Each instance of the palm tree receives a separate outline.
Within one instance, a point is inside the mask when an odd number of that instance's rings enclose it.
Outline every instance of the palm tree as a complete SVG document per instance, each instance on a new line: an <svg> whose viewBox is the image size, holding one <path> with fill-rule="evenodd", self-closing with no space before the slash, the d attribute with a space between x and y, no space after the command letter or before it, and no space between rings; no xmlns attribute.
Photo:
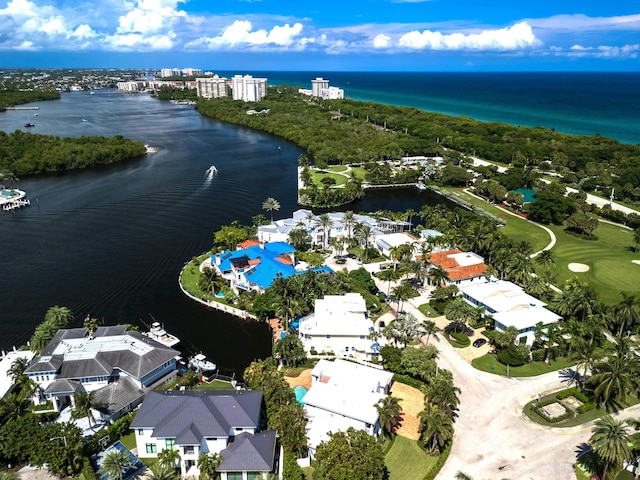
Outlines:
<svg viewBox="0 0 640 480"><path fill-rule="evenodd" d="M555 266L555 254L550 250L543 250L537 254L534 258L534 262L539 265L544 269L548 271L551 267Z"/></svg>
<svg viewBox="0 0 640 480"><path fill-rule="evenodd" d="M640 300L634 295L630 295L625 292L620 292L623 298L620 302L614 309L614 316L620 320L620 326L618 336L622 336L625 327L632 328L635 324L640 323Z"/></svg>
<svg viewBox="0 0 640 480"><path fill-rule="evenodd" d="M358 241L362 244L364 244L365 262L368 260L369 242L370 242L372 233L370 225L360 223L360 224L356 225L355 230L355 236Z"/></svg>
<svg viewBox="0 0 640 480"><path fill-rule="evenodd" d="M74 316L70 309L66 307L54 306L48 309L45 315L45 321L49 320L53 322L58 325L58 328L63 328L67 327L72 320Z"/></svg>
<svg viewBox="0 0 640 480"><path fill-rule="evenodd" d="M349 247L351 247L351 242L353 231L354 226L356 225L356 221L354 212L350 210L344 212L343 217L343 223L347 230L347 236L349 244Z"/></svg>
<svg viewBox="0 0 640 480"><path fill-rule="evenodd" d="M220 276L215 268L211 267L205 267L202 271L200 277L198 281L198 286L200 289L213 295L221 288L227 284L223 277Z"/></svg>
<svg viewBox="0 0 640 480"><path fill-rule="evenodd" d="M143 478L146 480L180 480L180 475L174 467L162 464L163 463L153 463L149 468L147 474Z"/></svg>
<svg viewBox="0 0 640 480"><path fill-rule="evenodd" d="M323 213L315 220L315 224L322 230L323 234L323 249L327 249L328 235L330 231L333 226L333 221L331 217L330 217L328 213Z"/></svg>
<svg viewBox="0 0 640 480"><path fill-rule="evenodd" d="M434 321L430 320L423 320L418 326L419 331L422 335L426 335L426 344L428 344L431 336L435 339L439 341L439 334L441 330Z"/></svg>
<svg viewBox="0 0 640 480"><path fill-rule="evenodd" d="M458 395L462 392L459 388L455 386L452 379L446 376L442 375L435 379L433 379L427 388L425 396L429 403L436 405L446 414L453 418L454 413L460 402Z"/></svg>
<svg viewBox="0 0 640 480"><path fill-rule="evenodd" d="M129 468L136 468L133 464L129 453L121 450L113 450L104 457L100 469L108 478L110 480L123 480L123 475Z"/></svg>
<svg viewBox="0 0 640 480"><path fill-rule="evenodd" d="M262 204L262 209L267 211L270 212L271 216L271 223L273 223L273 211L279 211L280 207L280 203L275 199L271 197L268 197Z"/></svg>
<svg viewBox="0 0 640 480"><path fill-rule="evenodd" d="M14 383L17 382L20 376L23 375L25 370L29 364L29 360L24 357L17 357L12 363L10 367L7 372L7 373L11 378Z"/></svg>
<svg viewBox="0 0 640 480"><path fill-rule="evenodd" d="M449 440L453 437L453 424L451 418L447 415L437 406L426 402L425 409L418 414L421 423L420 427L421 439L424 445L429 448L430 452L434 453L436 449L444 447Z"/></svg>
<svg viewBox="0 0 640 480"><path fill-rule="evenodd" d="M391 436L393 433L396 427L400 425L402 417L401 416L402 408L399 403L399 398L388 396L379 401L375 406L379 416L379 422L384 434Z"/></svg>
<svg viewBox="0 0 640 480"><path fill-rule="evenodd" d="M602 405L624 402L627 398L627 394L637 392L640 386L640 379L637 374L640 369L640 358L637 353L631 350L631 343L629 338L622 337L617 339L614 345L614 352L607 357L606 360L596 365L594 370L598 372L592 376L591 380L595 385L594 394L597 399L599 399Z"/></svg>
<svg viewBox="0 0 640 480"><path fill-rule="evenodd" d="M164 449L157 454L158 461L161 466L170 468L175 469L177 464L181 458L178 449Z"/></svg>
<svg viewBox="0 0 640 480"><path fill-rule="evenodd" d="M595 422L589 442L598 456L605 461L602 474L600 478L607 479L607 470L611 464L619 464L631 458L632 454L629 444L629 433L624 422L613 419L610 415L606 415Z"/></svg>
<svg viewBox="0 0 640 480"><path fill-rule="evenodd" d="M310 240L309 234L305 228L296 228L291 230L289 234L288 239L289 243L293 246L298 250L304 247Z"/></svg>
<svg viewBox="0 0 640 480"><path fill-rule="evenodd" d="M216 453L203 453L198 456L197 465L199 470L202 475L209 479L214 479L216 471L222 460L220 456Z"/></svg>
<svg viewBox="0 0 640 480"><path fill-rule="evenodd" d="M428 275L432 283L437 286L442 287L444 283L449 280L449 276L446 270L440 266L435 266L428 271Z"/></svg>
<svg viewBox="0 0 640 480"><path fill-rule="evenodd" d="M473 307L460 297L453 300L449 303L445 309L445 317L449 320L455 322L462 322L467 323L472 315Z"/></svg>
<svg viewBox="0 0 640 480"><path fill-rule="evenodd" d="M74 401L75 407L72 411L72 418L76 419L83 418L87 418L90 429L91 427L91 422L95 420L92 410L96 405L93 399L93 392L76 392L74 395Z"/></svg>

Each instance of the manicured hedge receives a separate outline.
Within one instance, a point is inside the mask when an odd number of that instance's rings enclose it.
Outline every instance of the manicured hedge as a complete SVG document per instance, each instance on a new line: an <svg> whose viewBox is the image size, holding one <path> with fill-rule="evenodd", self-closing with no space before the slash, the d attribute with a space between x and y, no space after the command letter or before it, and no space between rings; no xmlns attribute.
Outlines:
<svg viewBox="0 0 640 480"><path fill-rule="evenodd" d="M449 441L442 453L439 456L436 462L429 472L425 476L422 480L434 480L444 465L450 453L452 446L453 440Z"/></svg>
<svg viewBox="0 0 640 480"><path fill-rule="evenodd" d="M449 333L449 336L452 337L455 342L456 343L461 347L465 347L470 345L470 340L467 334L466 333L458 332L453 331Z"/></svg>

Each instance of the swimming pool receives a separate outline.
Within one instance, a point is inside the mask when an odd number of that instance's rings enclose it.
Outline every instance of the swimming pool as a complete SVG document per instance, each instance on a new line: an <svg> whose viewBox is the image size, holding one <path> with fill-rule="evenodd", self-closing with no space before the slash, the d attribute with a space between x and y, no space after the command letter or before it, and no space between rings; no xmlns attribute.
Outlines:
<svg viewBox="0 0 640 480"><path fill-rule="evenodd" d="M215 296L219 298L223 298L225 296L223 292L217 292L216 291Z"/></svg>
<svg viewBox="0 0 640 480"><path fill-rule="evenodd" d="M300 404L304 406L304 404L302 401L303 398L306 394L308 390L306 387L299 385L293 388L294 394L295 392L296 401Z"/></svg>

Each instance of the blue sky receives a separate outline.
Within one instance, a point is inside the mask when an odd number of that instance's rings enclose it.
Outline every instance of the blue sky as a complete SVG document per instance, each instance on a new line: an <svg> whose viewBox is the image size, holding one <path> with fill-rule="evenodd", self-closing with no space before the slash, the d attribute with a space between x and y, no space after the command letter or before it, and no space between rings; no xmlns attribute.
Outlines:
<svg viewBox="0 0 640 480"><path fill-rule="evenodd" d="M640 71L640 0L537 0L528 2L500 0L327 0L320 2L300 0L13 0L0 2L0 67L200 68L210 70L441 71L522 71L555 70Z"/></svg>

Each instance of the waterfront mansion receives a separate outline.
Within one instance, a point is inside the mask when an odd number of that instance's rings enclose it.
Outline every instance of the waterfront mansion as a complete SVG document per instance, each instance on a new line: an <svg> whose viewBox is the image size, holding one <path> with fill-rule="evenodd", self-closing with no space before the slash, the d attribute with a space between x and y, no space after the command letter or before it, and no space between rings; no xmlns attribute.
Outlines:
<svg viewBox="0 0 640 480"><path fill-rule="evenodd" d="M36 403L51 401L57 411L69 405L74 408L74 393L79 392L92 392L94 403L99 406L103 419L113 419L134 409L142 400L146 391L177 375L176 358L180 352L163 345L135 331L127 331L125 326L99 326L94 333L85 328L60 329L40 355L36 355L25 370L25 374L38 385Z"/></svg>

